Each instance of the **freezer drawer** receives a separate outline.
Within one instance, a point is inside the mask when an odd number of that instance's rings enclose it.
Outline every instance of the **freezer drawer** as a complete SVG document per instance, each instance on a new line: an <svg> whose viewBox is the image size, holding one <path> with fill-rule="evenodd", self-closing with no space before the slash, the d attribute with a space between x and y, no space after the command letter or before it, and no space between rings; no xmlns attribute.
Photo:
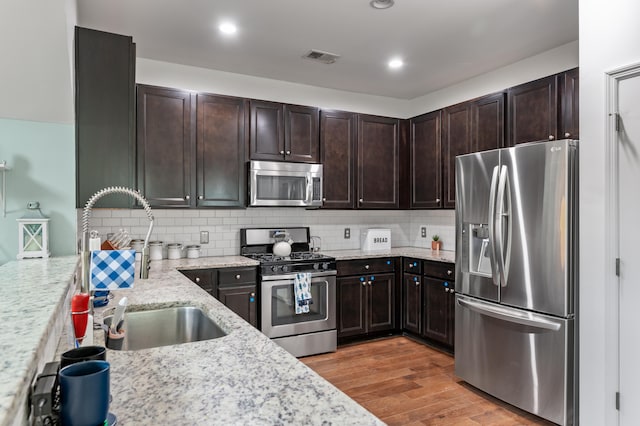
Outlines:
<svg viewBox="0 0 640 426"><path fill-rule="evenodd" d="M573 425L574 401L573 395L574 363L573 337L575 320L558 318L505 307L500 305L457 294L455 312L455 374L470 384L496 397L522 409L559 424Z"/></svg>

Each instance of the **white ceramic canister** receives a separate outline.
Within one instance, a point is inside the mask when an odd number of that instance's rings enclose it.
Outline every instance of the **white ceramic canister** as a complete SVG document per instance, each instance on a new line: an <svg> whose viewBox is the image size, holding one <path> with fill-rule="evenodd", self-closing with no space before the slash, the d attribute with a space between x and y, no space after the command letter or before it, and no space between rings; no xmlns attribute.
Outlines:
<svg viewBox="0 0 640 426"><path fill-rule="evenodd" d="M194 259L199 258L200 254L200 250L201 246L199 245L190 245L186 247L187 253L187 258Z"/></svg>
<svg viewBox="0 0 640 426"><path fill-rule="evenodd" d="M180 259L182 256L182 244L178 243L169 243L171 244L167 244L167 255L168 259L173 259L171 260Z"/></svg>
<svg viewBox="0 0 640 426"><path fill-rule="evenodd" d="M131 249L134 249L136 253L135 256L136 260L140 260L143 247L144 247L144 240L142 239L132 239L130 243L131 247Z"/></svg>
<svg viewBox="0 0 640 426"><path fill-rule="evenodd" d="M153 241L149 242L149 256L150 260L162 260L163 258L163 242L161 241Z"/></svg>

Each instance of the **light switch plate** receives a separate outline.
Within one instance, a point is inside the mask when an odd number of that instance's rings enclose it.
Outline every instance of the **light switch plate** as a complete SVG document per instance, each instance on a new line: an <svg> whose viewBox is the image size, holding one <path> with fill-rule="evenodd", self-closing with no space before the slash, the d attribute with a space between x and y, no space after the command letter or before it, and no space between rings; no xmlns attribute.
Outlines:
<svg viewBox="0 0 640 426"><path fill-rule="evenodd" d="M421 236L422 238L426 238L427 234L426 236L426 227L421 227Z"/></svg>
<svg viewBox="0 0 640 426"><path fill-rule="evenodd" d="M200 243L203 244L208 244L209 242L209 232L207 231L201 231L200 234Z"/></svg>
<svg viewBox="0 0 640 426"><path fill-rule="evenodd" d="M344 239L350 239L350 228L344 228Z"/></svg>

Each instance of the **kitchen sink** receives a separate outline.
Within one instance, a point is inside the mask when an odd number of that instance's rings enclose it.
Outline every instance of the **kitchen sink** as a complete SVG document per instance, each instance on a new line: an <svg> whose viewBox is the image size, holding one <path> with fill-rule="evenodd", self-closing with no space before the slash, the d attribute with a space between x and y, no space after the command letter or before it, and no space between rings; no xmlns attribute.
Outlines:
<svg viewBox="0 0 640 426"><path fill-rule="evenodd" d="M126 333L121 345L117 340L111 340L106 343L108 348L118 350L136 350L194 342L213 339L227 335L220 327L199 308L191 306L183 306L148 310L125 312L124 321L122 328ZM103 319L106 326L111 326L112 316L108 316Z"/></svg>

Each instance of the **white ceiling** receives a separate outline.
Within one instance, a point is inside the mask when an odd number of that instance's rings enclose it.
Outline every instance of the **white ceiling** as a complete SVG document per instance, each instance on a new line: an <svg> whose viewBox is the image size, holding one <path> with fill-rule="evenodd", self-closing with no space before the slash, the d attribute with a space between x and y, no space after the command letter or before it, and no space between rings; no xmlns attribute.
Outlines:
<svg viewBox="0 0 640 426"><path fill-rule="evenodd" d="M126 0L78 0L78 25L132 36L137 45L137 56L151 59L354 92L405 99L412 99L578 39L578 0L397 0L390 10L374 10L367 0ZM327 65L301 58L310 49L318 49L342 55L336 63ZM221 20L234 20L239 31L233 38L223 37L216 29ZM385 64L393 56L402 57L406 64L401 70L390 71Z"/></svg>

